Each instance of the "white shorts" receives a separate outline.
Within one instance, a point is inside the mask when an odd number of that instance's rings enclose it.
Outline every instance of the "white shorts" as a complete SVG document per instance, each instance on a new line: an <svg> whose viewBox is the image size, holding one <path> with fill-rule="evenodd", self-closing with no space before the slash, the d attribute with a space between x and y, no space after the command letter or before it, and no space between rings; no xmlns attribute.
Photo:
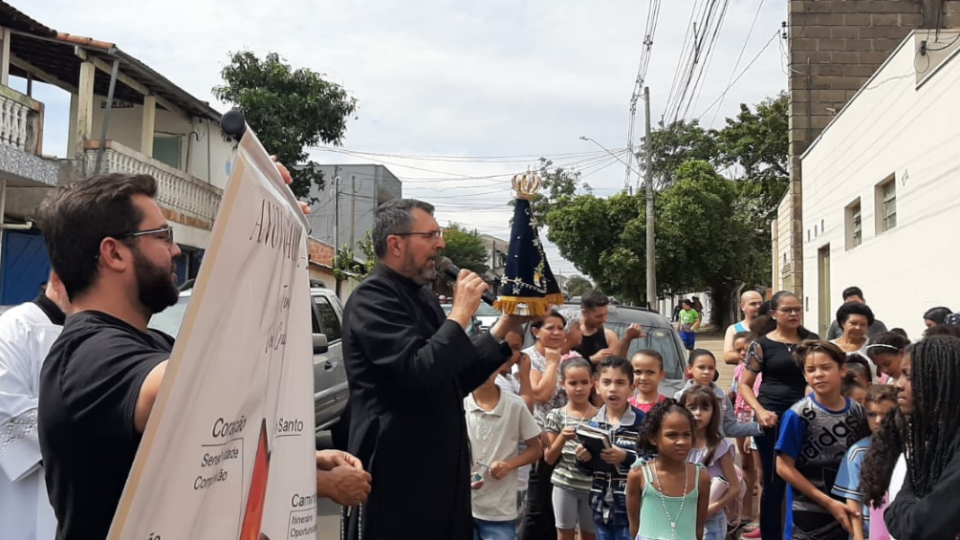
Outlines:
<svg viewBox="0 0 960 540"><path fill-rule="evenodd" d="M595 532L592 511L589 504L589 492L578 492L554 485L552 498L555 516L556 528L560 530L574 530L578 528L582 531L591 534Z"/></svg>

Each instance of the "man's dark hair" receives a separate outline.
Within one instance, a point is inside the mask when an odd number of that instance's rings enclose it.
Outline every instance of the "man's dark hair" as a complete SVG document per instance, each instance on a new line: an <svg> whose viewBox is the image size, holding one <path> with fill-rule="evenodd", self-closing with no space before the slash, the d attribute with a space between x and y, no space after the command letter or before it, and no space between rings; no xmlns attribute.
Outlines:
<svg viewBox="0 0 960 540"><path fill-rule="evenodd" d="M609 299L605 294L595 289L583 295L581 299L581 309L593 309L606 306L610 303Z"/></svg>
<svg viewBox="0 0 960 540"><path fill-rule="evenodd" d="M842 294L842 298L845 303L849 297L855 296L859 297L861 300L865 300L862 290L856 286L852 286L843 290Z"/></svg>
<svg viewBox="0 0 960 540"><path fill-rule="evenodd" d="M692 307L693 305L693 301L688 299L683 299L681 302L681 306L687 306Z"/></svg>
<svg viewBox="0 0 960 540"><path fill-rule="evenodd" d="M873 312L867 305L856 302L846 302L841 305L836 314L837 323L842 327L852 315L859 315L865 317L869 326L874 324L875 318Z"/></svg>
<svg viewBox="0 0 960 540"><path fill-rule="evenodd" d="M382 204L375 210L374 226L372 236L376 256L382 259L387 253L387 237L410 232L414 221L413 214L414 209L418 208L433 216L434 206L428 203L413 199L393 199Z"/></svg>
<svg viewBox="0 0 960 540"><path fill-rule="evenodd" d="M52 267L63 283L69 299L73 301L91 288L97 279L99 249L103 239L136 232L144 217L142 211L135 206L132 196L143 195L152 199L157 196L157 182L152 176L114 173L87 178L59 188L45 199L38 212Z"/></svg>
<svg viewBox="0 0 960 540"><path fill-rule="evenodd" d="M633 385L634 379L634 375L632 365L627 359L616 356L608 356L601 360L597 367L598 378L604 369L609 369L620 370L625 375L626 375L631 386Z"/></svg>

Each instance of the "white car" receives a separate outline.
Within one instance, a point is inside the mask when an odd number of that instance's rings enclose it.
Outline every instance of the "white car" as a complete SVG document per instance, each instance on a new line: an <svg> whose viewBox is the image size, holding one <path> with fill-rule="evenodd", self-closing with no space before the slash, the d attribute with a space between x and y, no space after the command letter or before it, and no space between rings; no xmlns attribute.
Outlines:
<svg viewBox="0 0 960 540"><path fill-rule="evenodd" d="M500 311L485 303L481 303L478 310L475 315L475 319L479 322L479 327L480 331L486 331L490 329L501 315Z"/></svg>

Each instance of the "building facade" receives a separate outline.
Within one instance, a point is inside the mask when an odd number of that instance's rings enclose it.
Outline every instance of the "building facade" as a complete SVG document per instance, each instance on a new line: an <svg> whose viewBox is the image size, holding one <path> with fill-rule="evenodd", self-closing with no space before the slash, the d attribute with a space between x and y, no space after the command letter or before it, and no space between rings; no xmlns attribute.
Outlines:
<svg viewBox="0 0 960 540"><path fill-rule="evenodd" d="M483 243L487 254L487 262L488 270L484 276L484 281L491 287L491 291L495 294L499 292L509 250L509 242L505 240L486 234L480 234L479 236Z"/></svg>
<svg viewBox="0 0 960 540"><path fill-rule="evenodd" d="M903 327L914 339L924 330L922 315L927 308L944 305L960 311L960 292L947 277L960 262L960 252L952 247L953 220L960 216L960 103L956 96L960 85L960 38L957 31L934 32L923 30L912 32L876 74L864 85L801 158L804 172L802 237L805 324L824 335L842 301L842 289L855 285L863 289L867 302L888 328Z"/></svg>
<svg viewBox="0 0 960 540"><path fill-rule="evenodd" d="M39 203L53 188L96 173L150 174L159 184L158 203L173 228L184 255L177 262L181 281L195 277L209 241L233 154L232 143L222 138L219 126L220 113L121 49L116 44L55 31L0 0L0 220L0 306L32 299L50 271L44 241L34 218ZM48 157L42 150L45 106L30 94L34 83L44 83L69 94L70 100L66 156ZM11 88L11 78L26 82L26 93Z"/></svg>
<svg viewBox="0 0 960 540"><path fill-rule="evenodd" d="M778 214L774 229L779 232L773 252L773 266L780 269L772 281L773 288L793 290L804 299L808 296L804 289L804 256L803 171L800 158L810 145L910 32L917 29L960 28L960 0L789 0L787 35L789 54L790 183L784 205Z"/></svg>
<svg viewBox="0 0 960 540"><path fill-rule="evenodd" d="M315 200L311 205L311 212L308 216L312 237L331 246L351 246L357 259L362 261L366 258L357 244L373 231L375 209L385 201L402 198L402 183L389 169L382 165L365 164L353 165L318 165L314 168L322 172L325 184L322 190L313 185L309 197Z"/></svg>

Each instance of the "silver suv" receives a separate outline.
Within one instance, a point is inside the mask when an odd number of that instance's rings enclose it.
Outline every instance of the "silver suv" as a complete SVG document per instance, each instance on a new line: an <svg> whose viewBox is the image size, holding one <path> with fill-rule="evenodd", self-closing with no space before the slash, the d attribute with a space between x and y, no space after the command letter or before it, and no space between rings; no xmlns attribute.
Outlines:
<svg viewBox="0 0 960 540"><path fill-rule="evenodd" d="M343 363L342 342L341 338L342 304L333 291L327 288L311 286L311 315L314 352L313 361L316 432L333 428L338 422L346 408L349 396L347 380ZM191 297L192 290L188 289L181 291L178 303L153 317L148 326L166 333L176 338ZM335 426L342 429L346 426Z"/></svg>

